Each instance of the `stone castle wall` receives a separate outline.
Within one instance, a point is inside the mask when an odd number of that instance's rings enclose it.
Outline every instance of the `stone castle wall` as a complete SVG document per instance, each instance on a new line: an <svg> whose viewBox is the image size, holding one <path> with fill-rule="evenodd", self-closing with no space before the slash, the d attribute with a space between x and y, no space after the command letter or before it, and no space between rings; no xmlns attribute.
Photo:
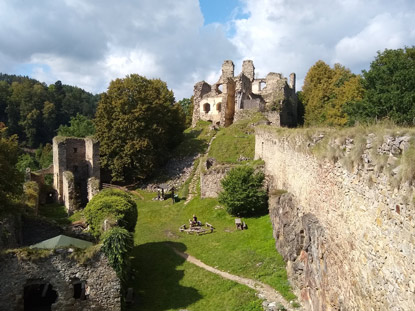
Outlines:
<svg viewBox="0 0 415 311"><path fill-rule="evenodd" d="M16 254L12 253L4 255L0 258L0 279L7 283L0 287L0 310L19 311L24 311L24 288L29 285L36 284L49 284L57 294L56 302L52 305L51 310L56 311L74 310L93 311L117 311L121 310L121 300L120 295L121 287L120 282L112 268L109 267L107 260L104 255L99 254L87 265L81 265L69 257L70 253L62 249L59 253L55 253L45 258L30 260L19 259ZM89 294L85 300L74 298L74 284L82 282L89 288Z"/></svg>
<svg viewBox="0 0 415 311"><path fill-rule="evenodd" d="M221 183L221 181L231 169L231 166L216 166L211 168L206 171L201 173L200 179L201 189L201 198L216 198L223 189Z"/></svg>
<svg viewBox="0 0 415 311"><path fill-rule="evenodd" d="M194 128L199 120L209 121L217 125L224 126L230 126L234 121L234 114L241 110L253 110L257 111L272 110L278 110L281 114L280 123L277 125L294 127L297 123L297 97L295 91L295 74L291 74L289 80L281 75L283 74L270 73L264 78L255 78L255 68L251 60L244 60L242 66L242 72L238 75L234 77L234 65L232 61L228 60L222 64L222 73L217 83L210 85L203 81L196 83L194 87L194 93L193 100L194 107L192 125Z"/></svg>
<svg viewBox="0 0 415 311"><path fill-rule="evenodd" d="M415 310L415 262L414 251L415 239L414 235L415 221L412 203L408 199L414 188L409 185L392 186L390 177L382 173L375 173L373 160L365 156L364 163L350 172L338 161L334 163L318 159L310 152L312 145L307 139L298 138L296 141L288 137L294 133L277 134L266 128L259 128L256 133L256 143L255 150L256 158L262 158L265 162L265 172L272 180L272 189L285 189L290 194L270 198L270 213L273 224L277 247L287 261L287 269L291 279L300 292L300 296L307 310ZM399 138L390 140L387 136L378 153L390 153L390 159L394 158L392 151L399 152L406 148L405 139ZM373 147L369 138L364 153ZM352 151L352 146L338 146Z"/></svg>
<svg viewBox="0 0 415 311"><path fill-rule="evenodd" d="M72 214L75 209L86 205L88 201L91 197L92 193L96 193L97 183L90 184L90 178L94 178L98 183L99 190L100 171L99 156L99 143L91 138L54 137L53 142L53 164L54 184L58 197L58 201L63 202L68 212Z"/></svg>

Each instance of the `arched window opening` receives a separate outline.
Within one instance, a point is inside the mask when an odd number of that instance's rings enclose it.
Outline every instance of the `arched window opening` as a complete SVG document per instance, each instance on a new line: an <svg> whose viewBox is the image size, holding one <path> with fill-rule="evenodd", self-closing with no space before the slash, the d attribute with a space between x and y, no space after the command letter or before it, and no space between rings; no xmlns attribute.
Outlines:
<svg viewBox="0 0 415 311"><path fill-rule="evenodd" d="M205 113L209 113L210 109L210 104L209 103L205 103L203 106L203 110Z"/></svg>
<svg viewBox="0 0 415 311"><path fill-rule="evenodd" d="M223 91L223 84L218 84L216 89L218 93L222 93Z"/></svg>
<svg viewBox="0 0 415 311"><path fill-rule="evenodd" d="M259 91L263 90L266 86L266 82L262 81L259 83Z"/></svg>
<svg viewBox="0 0 415 311"><path fill-rule="evenodd" d="M221 103L217 103L219 104L216 104L216 110L219 112L221 112Z"/></svg>

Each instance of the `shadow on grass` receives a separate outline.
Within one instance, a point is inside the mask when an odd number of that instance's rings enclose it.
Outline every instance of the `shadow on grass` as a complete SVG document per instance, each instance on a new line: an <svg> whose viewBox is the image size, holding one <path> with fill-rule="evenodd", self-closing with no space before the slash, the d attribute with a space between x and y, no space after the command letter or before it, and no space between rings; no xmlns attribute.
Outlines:
<svg viewBox="0 0 415 311"><path fill-rule="evenodd" d="M56 221L58 224L62 225L66 225L71 223L72 222L68 219L68 215L65 206L61 204L56 203L52 203L50 204L40 205L39 208L39 215L47 218L47 219Z"/></svg>
<svg viewBox="0 0 415 311"><path fill-rule="evenodd" d="M191 132L185 133L183 135L183 141L174 151L175 155L178 156L190 156L199 153L204 153L206 149L208 146L208 142L200 139L198 139L198 137L202 132L202 130L192 130Z"/></svg>
<svg viewBox="0 0 415 311"><path fill-rule="evenodd" d="M130 281L128 287L133 287L136 294L135 304L127 308L127 310L154 311L159 311L185 308L191 304L203 298L195 288L182 286L179 282L184 276L184 270L178 270L177 267L184 263L185 259L175 254L171 247L184 252L186 248L185 244L172 242L155 242L135 246L132 252L132 266L135 275L135 280Z"/></svg>

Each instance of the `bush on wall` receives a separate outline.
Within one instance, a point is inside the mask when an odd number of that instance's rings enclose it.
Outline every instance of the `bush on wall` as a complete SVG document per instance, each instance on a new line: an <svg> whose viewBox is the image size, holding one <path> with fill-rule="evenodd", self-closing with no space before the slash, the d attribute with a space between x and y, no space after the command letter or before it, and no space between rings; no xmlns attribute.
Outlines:
<svg viewBox="0 0 415 311"><path fill-rule="evenodd" d="M102 250L108 258L110 264L120 278L124 279L129 266L129 261L128 252L132 249L133 245L133 239L132 234L125 229L120 227L115 227L104 233L102 241L103 243Z"/></svg>
<svg viewBox="0 0 415 311"><path fill-rule="evenodd" d="M89 225L91 232L94 236L99 237L102 233L103 221L107 218L110 222L115 223L129 231L134 231L137 219L137 207L130 195L119 190L112 189L102 191L92 198L92 199L87 205L84 210L84 214Z"/></svg>

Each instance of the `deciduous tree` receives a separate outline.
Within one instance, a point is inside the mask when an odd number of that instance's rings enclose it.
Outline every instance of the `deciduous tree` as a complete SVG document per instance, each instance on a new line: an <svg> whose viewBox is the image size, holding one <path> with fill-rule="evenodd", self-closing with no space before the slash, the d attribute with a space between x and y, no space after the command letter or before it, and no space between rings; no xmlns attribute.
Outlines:
<svg viewBox="0 0 415 311"><path fill-rule="evenodd" d="M306 76L304 83L302 95L302 100L305 107L305 125L345 126L349 121L349 117L346 112L345 108L348 103L353 102L360 101L364 92L361 82L361 77L350 72L350 70L339 64L335 64L332 68L321 60L311 67Z"/></svg>
<svg viewBox="0 0 415 311"><path fill-rule="evenodd" d="M114 181L132 181L148 177L154 170L161 163L169 156L169 152L181 139L184 128L185 120L180 108L174 105L173 91L168 90L166 83L158 79L147 79L134 73L123 79L117 79L111 82L107 92L103 94L98 105L95 122L96 136L100 142L101 163L103 167L109 169Z"/></svg>
<svg viewBox="0 0 415 311"><path fill-rule="evenodd" d="M370 66L369 71L363 71L363 86L366 91L365 95L362 101L349 105L348 109L352 119L366 121L370 120L388 118L399 124L415 125L415 47L408 47L404 49L386 50L382 52L378 52L377 56Z"/></svg>
<svg viewBox="0 0 415 311"><path fill-rule="evenodd" d="M79 137L84 137L91 136L95 134L95 129L93 121L82 115L78 114L77 115L76 117L72 117L70 121L70 126L62 125L59 127L58 131L58 135L62 136Z"/></svg>
<svg viewBox="0 0 415 311"><path fill-rule="evenodd" d="M7 129L2 122L0 125L0 211L4 208L13 200L17 198L20 193L21 195L22 189L23 175L17 170L16 165L18 157L18 145L17 136L13 135L9 137L7 135Z"/></svg>

